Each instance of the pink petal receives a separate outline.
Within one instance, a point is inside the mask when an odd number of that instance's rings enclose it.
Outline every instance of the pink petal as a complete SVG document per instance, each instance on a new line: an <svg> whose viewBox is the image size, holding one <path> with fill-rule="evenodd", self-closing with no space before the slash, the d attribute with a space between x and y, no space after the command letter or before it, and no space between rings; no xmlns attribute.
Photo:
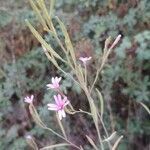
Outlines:
<svg viewBox="0 0 150 150"><path fill-rule="evenodd" d="M54 88L58 88L59 86L59 84L55 81L53 84Z"/></svg>
<svg viewBox="0 0 150 150"><path fill-rule="evenodd" d="M31 100L35 99L34 98L34 95L31 95Z"/></svg>
<svg viewBox="0 0 150 150"><path fill-rule="evenodd" d="M31 97L28 96L24 98L24 102L29 103L29 104L33 102L34 96L32 94Z"/></svg>
<svg viewBox="0 0 150 150"><path fill-rule="evenodd" d="M55 79L56 83L58 81L58 77L56 75Z"/></svg>
<svg viewBox="0 0 150 150"><path fill-rule="evenodd" d="M63 101L64 105L64 107L70 103L68 99L66 98L68 97L64 97Z"/></svg>
<svg viewBox="0 0 150 150"><path fill-rule="evenodd" d="M89 60L93 57L88 57L87 60Z"/></svg>
<svg viewBox="0 0 150 150"><path fill-rule="evenodd" d="M54 95L55 102L57 105L58 107L60 105L59 101L58 96Z"/></svg>
<svg viewBox="0 0 150 150"><path fill-rule="evenodd" d="M68 100L67 100L64 105L64 107L70 103Z"/></svg>
<svg viewBox="0 0 150 150"><path fill-rule="evenodd" d="M48 89L53 89L56 88L52 85L54 84L47 84L46 87L47 85Z"/></svg>
<svg viewBox="0 0 150 150"><path fill-rule="evenodd" d="M53 76L51 80L52 82L54 85L55 80Z"/></svg>
<svg viewBox="0 0 150 150"><path fill-rule="evenodd" d="M58 78L57 76L57 82L58 84L61 80L61 77Z"/></svg>
<svg viewBox="0 0 150 150"><path fill-rule="evenodd" d="M88 61L93 57L80 57L79 60L80 60L84 63L86 63L86 61Z"/></svg>
<svg viewBox="0 0 150 150"><path fill-rule="evenodd" d="M66 114L63 108L61 111L61 113L62 117L66 117Z"/></svg>
<svg viewBox="0 0 150 150"><path fill-rule="evenodd" d="M58 82L60 82L62 78L63 77L59 77L58 80Z"/></svg>
<svg viewBox="0 0 150 150"><path fill-rule="evenodd" d="M47 104L48 108L48 110L52 110L57 111L58 110L58 106L55 104Z"/></svg>
<svg viewBox="0 0 150 150"><path fill-rule="evenodd" d="M59 105L63 105L63 103L62 98L60 94L58 94L57 98L58 96Z"/></svg>

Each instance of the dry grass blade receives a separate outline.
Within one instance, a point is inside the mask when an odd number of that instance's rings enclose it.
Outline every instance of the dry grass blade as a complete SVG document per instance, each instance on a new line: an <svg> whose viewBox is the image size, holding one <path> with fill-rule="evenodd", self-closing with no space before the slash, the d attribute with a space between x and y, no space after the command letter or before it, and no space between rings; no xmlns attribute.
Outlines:
<svg viewBox="0 0 150 150"><path fill-rule="evenodd" d="M67 138L64 127L63 126L63 125L58 116L58 114L56 114L57 120L59 125L64 137L65 137L66 140Z"/></svg>
<svg viewBox="0 0 150 150"><path fill-rule="evenodd" d="M42 0L37 0L38 5L40 8L43 14L43 17L45 20L50 29L53 30L52 26L51 17L48 12L44 1Z"/></svg>
<svg viewBox="0 0 150 150"><path fill-rule="evenodd" d="M103 119L104 107L104 101L101 93L97 88L96 91L97 91L100 103L101 118L102 117Z"/></svg>
<svg viewBox="0 0 150 150"><path fill-rule="evenodd" d="M59 148L66 146L70 146L70 144L64 143L60 143L62 144L57 144L48 146L40 149L41 150L49 150L54 148L58 148L61 147Z"/></svg>
<svg viewBox="0 0 150 150"><path fill-rule="evenodd" d="M115 136L117 132L116 131L114 132L107 138L102 141L104 142L108 142L112 140L113 140L113 139Z"/></svg>
<svg viewBox="0 0 150 150"><path fill-rule="evenodd" d="M37 15L40 21L40 22L45 30L48 30L48 28L45 22L45 21L42 16L40 12L40 11L32 0L29 0L31 6L34 11Z"/></svg>
<svg viewBox="0 0 150 150"><path fill-rule="evenodd" d="M76 67L76 59L73 47L69 36L66 28L61 20L56 16L56 18L58 22L65 37L65 42L67 49L70 53L72 59Z"/></svg>
<svg viewBox="0 0 150 150"><path fill-rule="evenodd" d="M52 48L49 44L45 42L45 41L42 37L35 29L30 23L28 20L25 20L27 25L33 34L41 44L42 45L49 51L52 55L61 60L61 61L66 63L65 60L60 57Z"/></svg>
<svg viewBox="0 0 150 150"><path fill-rule="evenodd" d="M29 106L29 110L31 115L34 120L40 127L45 128L46 126L45 125L41 120L36 110L32 104L30 105Z"/></svg>
<svg viewBox="0 0 150 150"><path fill-rule="evenodd" d="M91 145L92 145L95 150L99 150L98 149L94 142L90 137L86 135L86 137Z"/></svg>
<svg viewBox="0 0 150 150"><path fill-rule="evenodd" d="M50 18L52 16L54 9L55 0L50 0Z"/></svg>
<svg viewBox="0 0 150 150"><path fill-rule="evenodd" d="M140 102L140 103L145 109L149 114L150 116L150 110L144 103Z"/></svg>
<svg viewBox="0 0 150 150"><path fill-rule="evenodd" d="M112 150L116 150L116 149L119 144L119 143L123 137L124 136L120 136L113 146L112 149Z"/></svg>
<svg viewBox="0 0 150 150"><path fill-rule="evenodd" d="M38 146L37 145L31 136L27 136L26 139L27 144L31 147L33 148L31 149L38 150Z"/></svg>

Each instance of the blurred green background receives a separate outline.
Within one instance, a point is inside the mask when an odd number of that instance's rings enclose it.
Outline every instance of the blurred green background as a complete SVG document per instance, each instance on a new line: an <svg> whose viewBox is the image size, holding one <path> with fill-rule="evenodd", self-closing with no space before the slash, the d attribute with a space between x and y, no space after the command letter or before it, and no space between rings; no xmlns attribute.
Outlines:
<svg viewBox="0 0 150 150"><path fill-rule="evenodd" d="M93 61L88 68L90 76L89 80L93 79L95 74L95 60L100 56L104 46L105 39L109 36L116 37L119 33L123 37L110 56L108 63L100 76L100 80L97 82L96 87L102 90L105 102L105 108L104 121L110 133L115 130L124 135L124 137L117 150L150 150L150 118L148 114L138 102L142 102L149 107L150 105L150 32L150 0L56 0L55 8L55 12L66 25L70 36L73 42L77 58L78 56L92 56ZM73 106L77 109L81 108L88 111L89 108L84 95L80 88L75 85L71 80L67 78L61 73L49 62L44 54L40 45L26 26L24 20L29 19L36 28L44 37L49 43L53 43L53 46L59 51L60 49L52 37L45 33L39 23L37 18L26 0L0 0L0 150L30 150L25 140L25 135L33 135L39 147L41 147L60 142L61 140L40 128L34 123L28 111L28 107L23 101L25 96L31 94L35 94L35 105L40 115L46 124L59 132L54 113L48 111L46 105L52 100L53 92L46 89L46 84L50 82L51 77L57 75L63 77L62 87L69 97ZM64 124L70 140L77 144L83 145L86 150L92 150L85 138L85 132L96 141L94 125L90 122L90 118L84 115L76 115L72 117L68 115ZM72 148L59 148L59 150L64 150L68 149L73 150ZM61 64L64 69L70 71L65 65ZM59 29L56 24L57 32L61 35Z"/></svg>

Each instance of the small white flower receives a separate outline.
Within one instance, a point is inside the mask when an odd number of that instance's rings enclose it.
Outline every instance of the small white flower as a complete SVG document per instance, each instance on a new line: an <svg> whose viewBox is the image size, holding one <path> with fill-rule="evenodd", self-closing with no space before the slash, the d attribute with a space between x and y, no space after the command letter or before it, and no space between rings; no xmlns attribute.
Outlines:
<svg viewBox="0 0 150 150"><path fill-rule="evenodd" d="M59 82L60 82L62 78L60 76L59 78L57 77L54 78L53 76L51 80L52 84L47 84L48 89L58 89L60 87Z"/></svg>
<svg viewBox="0 0 150 150"><path fill-rule="evenodd" d="M31 135L27 135L26 138L28 139L32 139L32 136Z"/></svg>
<svg viewBox="0 0 150 150"><path fill-rule="evenodd" d="M85 65L87 61L91 60L92 57L80 57L79 60L83 62L84 66Z"/></svg>
<svg viewBox="0 0 150 150"><path fill-rule="evenodd" d="M33 103L34 95L31 95L31 97L27 96L24 98L24 102L29 103L29 104Z"/></svg>

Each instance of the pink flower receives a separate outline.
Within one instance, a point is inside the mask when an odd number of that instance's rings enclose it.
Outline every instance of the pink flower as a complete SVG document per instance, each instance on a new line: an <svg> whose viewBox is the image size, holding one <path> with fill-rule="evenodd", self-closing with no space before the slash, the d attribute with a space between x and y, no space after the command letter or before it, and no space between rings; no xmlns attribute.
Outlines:
<svg viewBox="0 0 150 150"><path fill-rule="evenodd" d="M62 78L60 76L59 78L57 77L54 78L53 76L51 80L52 84L47 84L48 89L58 89L60 87L59 82L60 82Z"/></svg>
<svg viewBox="0 0 150 150"><path fill-rule="evenodd" d="M35 95L31 95L31 97L27 96L24 98L24 102L31 104L33 102L34 96Z"/></svg>
<svg viewBox="0 0 150 150"><path fill-rule="evenodd" d="M61 121L62 117L66 117L66 114L64 110L65 106L69 104L69 101L66 96L65 98L64 96L63 100L60 94L56 95L58 96L54 95L55 103L56 104L50 104L52 103L47 104L48 108L48 110L53 110L58 112L59 119L60 119Z"/></svg>
<svg viewBox="0 0 150 150"><path fill-rule="evenodd" d="M84 63L84 66L88 60L89 61L92 57L81 57L78 59Z"/></svg>

